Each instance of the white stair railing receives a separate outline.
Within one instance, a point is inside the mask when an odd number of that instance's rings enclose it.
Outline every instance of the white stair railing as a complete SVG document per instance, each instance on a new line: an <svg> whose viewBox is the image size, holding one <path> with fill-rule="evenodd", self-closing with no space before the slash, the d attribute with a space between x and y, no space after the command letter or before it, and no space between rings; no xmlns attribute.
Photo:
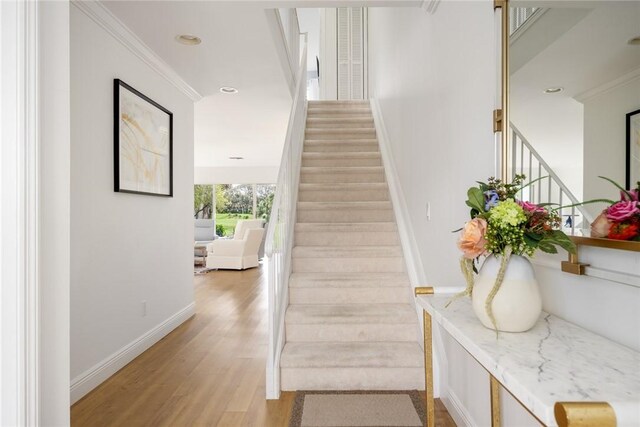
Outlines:
<svg viewBox="0 0 640 427"><path fill-rule="evenodd" d="M526 175L525 183L536 181L521 191L520 198L538 204L553 203L561 207L580 203L574 195L516 127L510 123L512 148L511 175L522 174ZM593 216L581 206L574 206L561 209L562 225L564 229L570 230L572 234L576 234L576 229L586 229L593 220Z"/></svg>
<svg viewBox="0 0 640 427"><path fill-rule="evenodd" d="M266 236L265 248L266 264L268 275L268 348L266 372L266 399L278 399L280 395L280 357L284 344L284 319L288 301L288 283L291 270L291 254L293 246L293 238L302 152L304 140L307 110L307 35L303 33L303 51L299 61L299 67L296 77L296 88L289 120L285 143L282 155L275 195Z"/></svg>

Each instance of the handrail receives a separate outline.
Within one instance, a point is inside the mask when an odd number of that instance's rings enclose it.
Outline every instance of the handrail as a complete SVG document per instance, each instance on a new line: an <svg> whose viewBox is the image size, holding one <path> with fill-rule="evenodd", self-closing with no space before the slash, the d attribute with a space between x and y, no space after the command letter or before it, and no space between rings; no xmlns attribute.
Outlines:
<svg viewBox="0 0 640 427"><path fill-rule="evenodd" d="M552 183L558 187L558 197L557 202L563 206L563 195L567 197L571 205L576 205L580 202L531 144L517 128L513 123L509 123L512 133L512 144L513 144L511 165L512 175L515 175L520 169L521 173L525 168L524 156L525 148L529 153L529 160L528 169L529 171L528 182L533 181L533 159L537 160L538 174L538 178L542 176L542 168L548 177L548 185L547 189L546 200L543 200L542 189L542 182L538 182L538 198L537 203L548 202L552 202ZM571 207L571 214L567 215L572 218L571 225L571 231L575 232L576 221L577 217L582 216L583 220L589 223L593 223L593 216L582 206ZM520 153L520 163L518 163L517 153ZM518 142L520 142L520 150L518 150ZM535 191L533 191L533 197L535 201ZM575 213L577 208L579 214ZM587 224L583 224L583 227Z"/></svg>
<svg viewBox="0 0 640 427"><path fill-rule="evenodd" d="M278 399L280 394L280 373L279 365L281 352L284 345L284 318L288 296L288 282L291 269L291 254L293 247L293 238L302 152L305 131L307 108L306 92L307 86L307 35L303 33L304 47L296 79L296 89L289 118L285 142L282 154L275 195L266 235L265 248L266 265L268 270L268 348L266 374L266 399Z"/></svg>

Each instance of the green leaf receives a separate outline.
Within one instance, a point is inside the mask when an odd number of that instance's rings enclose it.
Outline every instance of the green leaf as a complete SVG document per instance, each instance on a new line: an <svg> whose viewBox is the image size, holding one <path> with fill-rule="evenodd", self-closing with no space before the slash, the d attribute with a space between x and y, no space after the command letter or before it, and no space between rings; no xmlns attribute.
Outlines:
<svg viewBox="0 0 640 427"><path fill-rule="evenodd" d="M557 250L555 246L551 243L545 239L541 240L538 244L538 248L544 252L552 254L556 254Z"/></svg>
<svg viewBox="0 0 640 427"><path fill-rule="evenodd" d="M572 253L576 253L576 247L572 240L563 232L559 230L553 230L550 235L547 236L542 240L546 243L559 246L566 250L567 252Z"/></svg>
<svg viewBox="0 0 640 427"><path fill-rule="evenodd" d="M484 200L484 195L481 189L476 187L472 187L467 191L468 200L465 202L468 206L481 212L485 212L484 205L485 205Z"/></svg>
<svg viewBox="0 0 640 427"><path fill-rule="evenodd" d="M539 240L536 239L531 237L533 235L529 234L525 234L524 237L524 241L527 246L534 249L538 248Z"/></svg>
<svg viewBox="0 0 640 427"><path fill-rule="evenodd" d="M541 234L529 233L525 233L525 237L527 237L537 242L543 239L544 236L540 235Z"/></svg>

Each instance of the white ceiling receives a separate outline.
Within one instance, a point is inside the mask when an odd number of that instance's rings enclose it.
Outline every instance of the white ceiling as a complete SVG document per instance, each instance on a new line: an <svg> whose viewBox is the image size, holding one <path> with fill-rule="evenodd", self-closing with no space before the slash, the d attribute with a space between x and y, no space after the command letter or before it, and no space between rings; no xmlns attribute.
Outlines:
<svg viewBox="0 0 640 427"><path fill-rule="evenodd" d="M264 10L260 6L204 1L108 1L104 4L113 13L182 77L190 85L204 97L195 104L195 145L194 154L196 167L255 166L278 166L285 137L291 99ZM202 38L202 44L198 46L185 46L176 42L175 37L180 34L191 34ZM238 94L223 94L218 91L221 86L232 86L239 90ZM229 156L242 156L245 160L230 160Z"/></svg>

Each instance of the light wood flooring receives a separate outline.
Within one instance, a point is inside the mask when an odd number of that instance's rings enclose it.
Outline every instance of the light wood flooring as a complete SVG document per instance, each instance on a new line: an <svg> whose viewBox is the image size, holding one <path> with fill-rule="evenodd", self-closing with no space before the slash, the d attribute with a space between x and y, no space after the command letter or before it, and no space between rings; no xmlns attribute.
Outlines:
<svg viewBox="0 0 640 427"><path fill-rule="evenodd" d="M196 315L149 349L71 407L71 423L73 427L94 426L237 426L287 427L295 393L283 393L278 401L265 401L265 369L267 345L267 315L266 276L263 268L244 271L217 271L195 276ZM441 427L455 426L442 404L437 400L437 425Z"/></svg>

